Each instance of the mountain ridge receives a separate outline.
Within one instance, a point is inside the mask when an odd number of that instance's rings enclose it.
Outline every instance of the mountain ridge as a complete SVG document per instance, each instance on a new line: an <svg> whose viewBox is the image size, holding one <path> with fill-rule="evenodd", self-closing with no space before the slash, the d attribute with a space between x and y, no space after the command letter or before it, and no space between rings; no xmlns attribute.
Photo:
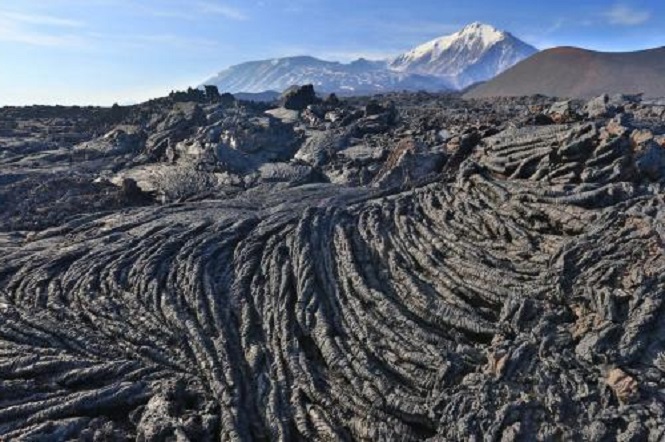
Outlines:
<svg viewBox="0 0 665 442"><path fill-rule="evenodd" d="M378 93L396 90L417 90L421 89L443 91L451 89L449 84L443 80L435 77L396 72L386 69L386 62L360 59L347 63L328 61L309 56L298 56L248 62L232 66L203 83L216 85L221 90L236 93L259 93L270 90L282 91L295 84L313 84L319 92L328 93L332 92L353 94L362 93Z"/></svg>
<svg viewBox="0 0 665 442"><path fill-rule="evenodd" d="M462 89L472 84L490 79L520 61L538 52L536 48L523 42L508 32L499 30L490 25L474 22L454 34L438 38L425 43L397 57L390 62L391 69L401 72L417 73L445 77L457 89Z"/></svg>
<svg viewBox="0 0 665 442"><path fill-rule="evenodd" d="M665 98L665 47L628 52L603 52L568 46L562 46L543 51L509 69L492 80L473 89L465 94L465 98L483 98L513 96L543 95L565 98L589 98L603 94L636 94L640 93L649 98Z"/></svg>
<svg viewBox="0 0 665 442"><path fill-rule="evenodd" d="M246 62L225 69L203 83L216 85L220 90L236 93L240 92L259 93L268 90L283 90L295 84L313 84L319 92L348 94L379 93L400 90L422 90L435 91L458 90L478 82L487 80L537 51L537 49L523 42L508 32L477 22L466 26L456 33L433 40L395 57L384 60L367 60L363 58L346 63L324 60L307 55Z"/></svg>

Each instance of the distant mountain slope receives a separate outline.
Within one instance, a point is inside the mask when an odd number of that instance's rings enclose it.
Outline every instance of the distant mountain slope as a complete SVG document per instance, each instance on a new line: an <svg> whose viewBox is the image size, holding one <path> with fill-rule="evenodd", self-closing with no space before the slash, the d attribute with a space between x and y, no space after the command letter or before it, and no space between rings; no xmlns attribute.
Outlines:
<svg viewBox="0 0 665 442"><path fill-rule="evenodd" d="M254 93L249 93L245 92L235 93L235 98L239 100L259 102L271 102L276 100L280 97L281 93L276 91L269 90L264 92Z"/></svg>
<svg viewBox="0 0 665 442"><path fill-rule="evenodd" d="M270 60L248 62L230 67L204 83L217 85L221 91L258 93L270 90L281 91L295 84L313 84L318 92L333 92L350 95L387 92L398 90L419 90L438 91L452 89L461 89L474 83L487 80L532 54L538 50L507 33L485 24L473 23L454 34L431 41L391 60L379 61L357 60L348 64L326 61L307 56L281 58Z"/></svg>
<svg viewBox="0 0 665 442"><path fill-rule="evenodd" d="M326 61L306 56L250 62L230 67L204 83L217 85L221 91L258 93L269 90L282 91L295 84L313 84L318 92L331 92L355 94L388 92L394 90L446 90L450 87L445 81L437 77L417 75L407 73L390 71L384 62L374 62L361 59L348 64Z"/></svg>
<svg viewBox="0 0 665 442"><path fill-rule="evenodd" d="M474 23L449 36L439 38L426 43L394 59L390 64L390 68L396 71L438 76L447 79L449 83L458 89L462 89L472 84L490 79L526 58L538 52L536 48L525 43L507 32L499 30L489 25L478 23Z"/></svg>
<svg viewBox="0 0 665 442"><path fill-rule="evenodd" d="M538 94L560 97L587 98L606 93L644 93L645 97L665 97L665 47L642 51L623 53L604 53L570 47L560 47L541 52L515 66L492 80L473 89L465 94L465 98L482 98L502 96L524 96Z"/></svg>

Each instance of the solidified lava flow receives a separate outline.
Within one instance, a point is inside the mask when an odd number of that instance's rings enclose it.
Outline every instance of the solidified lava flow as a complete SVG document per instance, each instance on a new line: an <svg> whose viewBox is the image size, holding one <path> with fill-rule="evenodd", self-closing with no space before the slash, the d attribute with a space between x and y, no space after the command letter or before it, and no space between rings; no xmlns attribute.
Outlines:
<svg viewBox="0 0 665 442"><path fill-rule="evenodd" d="M310 105L304 112L211 104L181 109L182 104L151 103L81 132L94 135L69 147L26 153L27 146L3 147L0 202L22 208L3 214L0 262L0 440L211 440L661 440L665 435L665 206L662 180L665 175L665 106L636 102L594 104L527 101L462 102L454 97L391 96L392 103L352 101ZM19 110L4 110L6 121L27 119ZM40 199L38 183L52 196ZM146 133L129 132L132 124Z"/></svg>

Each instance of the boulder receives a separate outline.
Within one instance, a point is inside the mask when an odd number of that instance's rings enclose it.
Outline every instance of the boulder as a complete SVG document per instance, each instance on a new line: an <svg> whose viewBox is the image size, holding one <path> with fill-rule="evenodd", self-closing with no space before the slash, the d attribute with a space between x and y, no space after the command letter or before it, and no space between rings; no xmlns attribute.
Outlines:
<svg viewBox="0 0 665 442"><path fill-rule="evenodd" d="M198 105L187 103L181 103L173 108L163 119L156 121L154 125L150 123L148 129L151 133L146 142L145 147L146 153L154 157L159 159L163 157L169 145L174 145L192 135L198 127L204 126L207 122L207 118L202 108Z"/></svg>
<svg viewBox="0 0 665 442"><path fill-rule="evenodd" d="M335 107L339 105L340 104L340 100L339 99L335 93L330 93L324 100L323 104L326 106L331 107Z"/></svg>
<svg viewBox="0 0 665 442"><path fill-rule="evenodd" d="M309 84L310 85L298 86L294 86L286 90L282 95L280 99L281 106L286 109L301 111L306 109L310 105L314 104L317 100L313 85Z"/></svg>
<svg viewBox="0 0 665 442"><path fill-rule="evenodd" d="M585 105L583 109L587 116L591 118L598 118L604 116L607 108L607 104L609 100L609 96L607 94L603 94L588 101Z"/></svg>
<svg viewBox="0 0 665 442"><path fill-rule="evenodd" d="M656 143L657 143L664 148L665 148L665 135L660 135L662 136L656 136L654 139Z"/></svg>
<svg viewBox="0 0 665 442"><path fill-rule="evenodd" d="M365 105L364 110L364 116L367 117L375 115L379 115L385 112L386 109L378 102L374 100L371 101Z"/></svg>
<svg viewBox="0 0 665 442"><path fill-rule="evenodd" d="M372 186L385 188L412 184L419 179L440 171L446 160L446 156L443 151L435 148L428 148L411 137L408 137L398 142L388 156L382 167L373 179Z"/></svg>
<svg viewBox="0 0 665 442"><path fill-rule="evenodd" d="M330 161L337 152L345 146L349 137L345 130L340 130L336 131L311 131L300 149L295 155L295 159L316 167L321 166Z"/></svg>
<svg viewBox="0 0 665 442"><path fill-rule="evenodd" d="M235 104L236 100L235 96L230 93L223 93L220 97L220 103L224 106L226 107Z"/></svg>
<svg viewBox="0 0 665 442"><path fill-rule="evenodd" d="M266 183L288 183L294 185L298 185L313 182L314 180L314 171L310 166L299 164L286 163L282 162L278 162L276 163L264 163L259 169L260 181Z"/></svg>
<svg viewBox="0 0 665 442"><path fill-rule="evenodd" d="M352 146L340 151L338 155L343 158L358 164L362 165L380 161L385 156L385 150L381 147L375 147L361 144Z"/></svg>
<svg viewBox="0 0 665 442"><path fill-rule="evenodd" d="M322 121L325 117L325 111L323 107L319 105L309 105L301 114L302 119L306 122L311 126L318 126Z"/></svg>
<svg viewBox="0 0 665 442"><path fill-rule="evenodd" d="M639 395L639 385L635 379L620 368L614 368L608 372L606 379L606 383L613 391L619 400L623 403L627 403L636 399Z"/></svg>
<svg viewBox="0 0 665 442"><path fill-rule="evenodd" d="M654 141L650 141L644 146L643 150L636 155L635 164L640 175L653 180L659 180L665 175L665 149Z"/></svg>
<svg viewBox="0 0 665 442"><path fill-rule="evenodd" d="M264 113L280 121L285 124L293 124L297 122L299 118L299 113L297 110L293 110L282 108L278 108L274 109L268 110Z"/></svg>
<svg viewBox="0 0 665 442"><path fill-rule="evenodd" d="M608 122L604 129L611 135L619 137L623 136L628 133L630 129L631 123L629 116L625 114L618 114Z"/></svg>
<svg viewBox="0 0 665 442"><path fill-rule="evenodd" d="M630 136L632 144L636 146L642 145L649 142L649 141L654 140L654 134L649 130L643 129L639 129L633 131Z"/></svg>
<svg viewBox="0 0 665 442"><path fill-rule="evenodd" d="M237 121L230 119L224 123L219 140L221 147L237 151L240 155L257 164L273 161L289 161L300 147L300 140L293 130L292 126L283 123L279 120L268 116L247 118Z"/></svg>
<svg viewBox="0 0 665 442"><path fill-rule="evenodd" d="M609 96L606 93L587 102L583 109L583 112L586 113L589 118L598 118L613 117L616 113L616 107L610 104Z"/></svg>
<svg viewBox="0 0 665 442"><path fill-rule="evenodd" d="M575 109L574 109L572 101L568 100L564 101L560 101L553 104L545 113L547 116L551 117L554 122L558 124L565 123L577 120L579 116Z"/></svg>
<svg viewBox="0 0 665 442"><path fill-rule="evenodd" d="M531 116L527 119L526 123L531 125L542 126L551 125L556 123L553 118L543 113L538 113Z"/></svg>
<svg viewBox="0 0 665 442"><path fill-rule="evenodd" d="M221 98L221 96L217 87L218 86L211 85L208 85L204 86L206 98L209 100L207 101L215 102L219 101Z"/></svg>
<svg viewBox="0 0 665 442"><path fill-rule="evenodd" d="M142 191L135 180L131 178L123 178L121 185L121 190L124 196L128 198L138 198L144 196Z"/></svg>

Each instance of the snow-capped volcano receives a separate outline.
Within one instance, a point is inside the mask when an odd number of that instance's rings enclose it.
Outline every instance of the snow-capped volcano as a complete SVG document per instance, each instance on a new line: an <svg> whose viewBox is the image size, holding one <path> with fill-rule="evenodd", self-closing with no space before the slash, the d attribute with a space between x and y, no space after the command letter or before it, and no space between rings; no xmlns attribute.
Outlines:
<svg viewBox="0 0 665 442"><path fill-rule="evenodd" d="M454 87L463 88L476 82L489 80L526 58L536 53L537 49L523 42L507 32L499 30L489 25L476 22L469 25L454 34L438 38L417 47L397 57L390 62L389 67L395 71L443 77Z"/></svg>
<svg viewBox="0 0 665 442"><path fill-rule="evenodd" d="M361 59L348 64L326 61L310 57L292 57L244 63L226 69L204 83L217 85L220 90L234 93L241 92L261 92L270 90L281 91L295 84L313 84L318 92L334 92L350 95L378 93L400 90L420 90L439 91L449 89L461 89L474 83L488 80L537 52L535 48L521 41L508 33L480 23L473 23L454 34L433 40L391 60L371 61Z"/></svg>

